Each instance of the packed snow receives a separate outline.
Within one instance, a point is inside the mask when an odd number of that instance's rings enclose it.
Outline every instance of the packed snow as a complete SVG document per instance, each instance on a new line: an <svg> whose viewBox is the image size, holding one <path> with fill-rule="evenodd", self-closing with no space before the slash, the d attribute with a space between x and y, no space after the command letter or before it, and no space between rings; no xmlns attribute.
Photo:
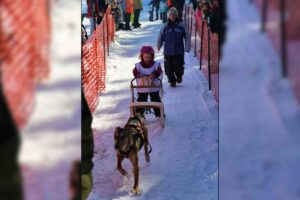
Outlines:
<svg viewBox="0 0 300 200"><path fill-rule="evenodd" d="M94 186L88 200L129 199L147 199L160 200L175 199L182 200L201 199L206 200L217 199L218 195L218 108L215 100L208 88L207 80L199 69L198 62L191 54L185 54L186 65L182 83L175 88L170 88L165 74L163 80L163 100L166 117L165 127L161 128L159 120L152 115L146 115L146 125L149 131L149 140L152 146L151 161L148 165L145 161L143 148L140 152L140 184L141 194L135 197L131 193L133 182L132 166L128 160L123 160L123 166L130 174L128 179L122 176L116 168L116 156L113 143L113 135L115 127L119 126L123 127L127 121L130 114L128 107L131 101L130 82L133 77L132 72L135 63L139 62L139 50L144 45L151 45L156 49L156 42L159 31L162 26L161 21L149 22L148 18L147 1L143 1L144 9L141 15L142 28L129 31L117 31L115 40L110 49L107 66L106 91L100 95L100 102L95 112L92 126L94 131L95 147L94 165L93 172ZM162 50L157 52L155 60L163 64ZM88 26L88 19L83 22Z"/></svg>
<svg viewBox="0 0 300 200"><path fill-rule="evenodd" d="M116 33L116 38L110 49L107 65L106 91L100 94L100 102L94 114L93 126L95 143L94 166L93 170L94 186L88 200L125 200L134 199L167 200L207 200L214 199L236 200L284 199L295 200L300 198L300 188L299 175L300 161L299 148L300 110L288 80L281 78L279 57L267 35L259 32L260 20L257 8L247 0L228 0L228 39L224 49L224 55L220 68L220 103L219 108L208 87L207 80L199 69L198 62L191 53L185 55L185 73L182 84L175 88L170 88L165 75L163 82L164 89L163 100L166 116L165 128L161 127L158 119L151 115L146 115L146 124L149 131L149 140L153 148L150 164L145 163L143 148L140 153L140 182L141 194L135 197L131 193L133 182L132 165L125 159L122 166L130 173L128 180L122 176L116 168L116 158L113 142L113 133L116 126L124 126L129 116L129 104L131 99L130 86L134 64L139 61L139 50L144 45L151 45L155 47L159 30L162 26L160 21L148 22L148 5L149 0L145 0L141 20L142 28L131 31L120 31ZM37 88L35 110L22 134L22 144L20 158L24 179L25 199L36 200L64 200L69 198L68 182L71 162L80 158L80 31L78 27L80 3L75 1L55 1L52 13L53 44L51 51L51 74L50 79ZM162 50L156 53L156 60L163 64ZM88 21L85 17L84 24L88 27ZM218 107L220 112L218 122ZM218 183L220 188L218 196Z"/></svg>

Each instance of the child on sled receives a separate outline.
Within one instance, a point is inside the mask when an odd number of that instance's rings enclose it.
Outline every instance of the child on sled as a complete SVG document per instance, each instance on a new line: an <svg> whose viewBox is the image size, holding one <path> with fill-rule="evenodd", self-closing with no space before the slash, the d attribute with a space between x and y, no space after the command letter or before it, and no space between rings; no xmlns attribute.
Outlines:
<svg viewBox="0 0 300 200"><path fill-rule="evenodd" d="M141 86L145 85L145 82L149 81L153 83L153 85L158 86L160 85L160 81L156 78L158 78L162 80L162 69L159 62L154 61L154 55L155 57L154 49L150 46L143 46L140 51L140 57L141 61L138 63L136 63L133 72L134 77L137 78L137 86ZM138 88L138 102L146 102L148 98L148 94L149 95L152 102L161 102L160 96L159 94L160 88ZM155 108L154 111L156 117L160 117L161 114L159 109ZM144 109L140 109L136 111L141 113L143 114L144 113Z"/></svg>

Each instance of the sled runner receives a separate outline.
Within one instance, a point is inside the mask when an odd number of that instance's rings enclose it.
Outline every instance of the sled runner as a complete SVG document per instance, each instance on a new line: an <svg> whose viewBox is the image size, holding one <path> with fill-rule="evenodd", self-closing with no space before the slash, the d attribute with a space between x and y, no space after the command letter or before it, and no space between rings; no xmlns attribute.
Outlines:
<svg viewBox="0 0 300 200"><path fill-rule="evenodd" d="M165 121L165 119L164 106L162 102L148 102L150 101L144 102L138 102L136 97L135 99L135 95L137 95L137 91L138 89L147 88L159 88L159 92L160 98L162 101L163 88L162 84L162 80L158 78L152 79L148 76L145 76L141 78L136 78L132 79L130 87L131 87L131 92L132 96L130 105L129 106L131 116L134 116L137 111L137 109L143 109L145 110L145 114L154 112L150 109L154 109L155 108L160 109L160 122L162 127L164 127ZM137 83L136 85L137 79L141 79L139 80L141 84L137 85ZM156 81L156 83L160 83L154 85L154 81Z"/></svg>

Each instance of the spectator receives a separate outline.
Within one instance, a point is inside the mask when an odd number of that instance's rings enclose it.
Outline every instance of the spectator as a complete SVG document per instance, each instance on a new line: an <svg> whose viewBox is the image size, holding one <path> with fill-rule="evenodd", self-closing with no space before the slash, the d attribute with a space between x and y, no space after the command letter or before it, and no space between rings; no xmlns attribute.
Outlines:
<svg viewBox="0 0 300 200"><path fill-rule="evenodd" d="M142 1L140 0L133 0L134 15L134 19L133 26L135 28L140 28L141 26L141 24L139 22L140 11L143 9Z"/></svg>
<svg viewBox="0 0 300 200"><path fill-rule="evenodd" d="M123 27L119 25L121 25L121 19L120 21L121 15L121 11L119 7L118 6L118 1L116 0L112 0L111 5L111 12L113 16L115 25L115 30L117 31L121 28Z"/></svg>
<svg viewBox="0 0 300 200"><path fill-rule="evenodd" d="M97 4L98 6L97 20L97 24L101 24L103 18L105 13L108 6L108 2L107 4L106 0L98 0Z"/></svg>
<svg viewBox="0 0 300 200"><path fill-rule="evenodd" d="M154 11L154 7L155 9L155 15L156 19L154 20L159 20L159 16L158 18L159 14L160 0L153 0L153 13Z"/></svg>
<svg viewBox="0 0 300 200"><path fill-rule="evenodd" d="M163 23L167 22L167 15L168 9L167 0L161 0L160 3L160 10L161 18Z"/></svg>
<svg viewBox="0 0 300 200"><path fill-rule="evenodd" d="M149 7L149 21L154 21L153 18L154 6L153 5L153 1L154 0L150 1L148 5Z"/></svg>
<svg viewBox="0 0 300 200"><path fill-rule="evenodd" d="M123 17L124 15L125 26L124 30L131 30L130 25L130 21L131 15L133 12L133 0L122 0L122 5L124 13Z"/></svg>

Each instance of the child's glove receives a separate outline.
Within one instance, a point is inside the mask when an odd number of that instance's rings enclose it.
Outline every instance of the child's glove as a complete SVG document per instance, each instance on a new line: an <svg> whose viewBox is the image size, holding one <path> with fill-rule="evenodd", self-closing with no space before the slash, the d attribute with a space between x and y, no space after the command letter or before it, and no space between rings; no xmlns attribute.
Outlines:
<svg viewBox="0 0 300 200"><path fill-rule="evenodd" d="M156 76L153 72L152 74L151 72L150 77L152 79L156 78Z"/></svg>

